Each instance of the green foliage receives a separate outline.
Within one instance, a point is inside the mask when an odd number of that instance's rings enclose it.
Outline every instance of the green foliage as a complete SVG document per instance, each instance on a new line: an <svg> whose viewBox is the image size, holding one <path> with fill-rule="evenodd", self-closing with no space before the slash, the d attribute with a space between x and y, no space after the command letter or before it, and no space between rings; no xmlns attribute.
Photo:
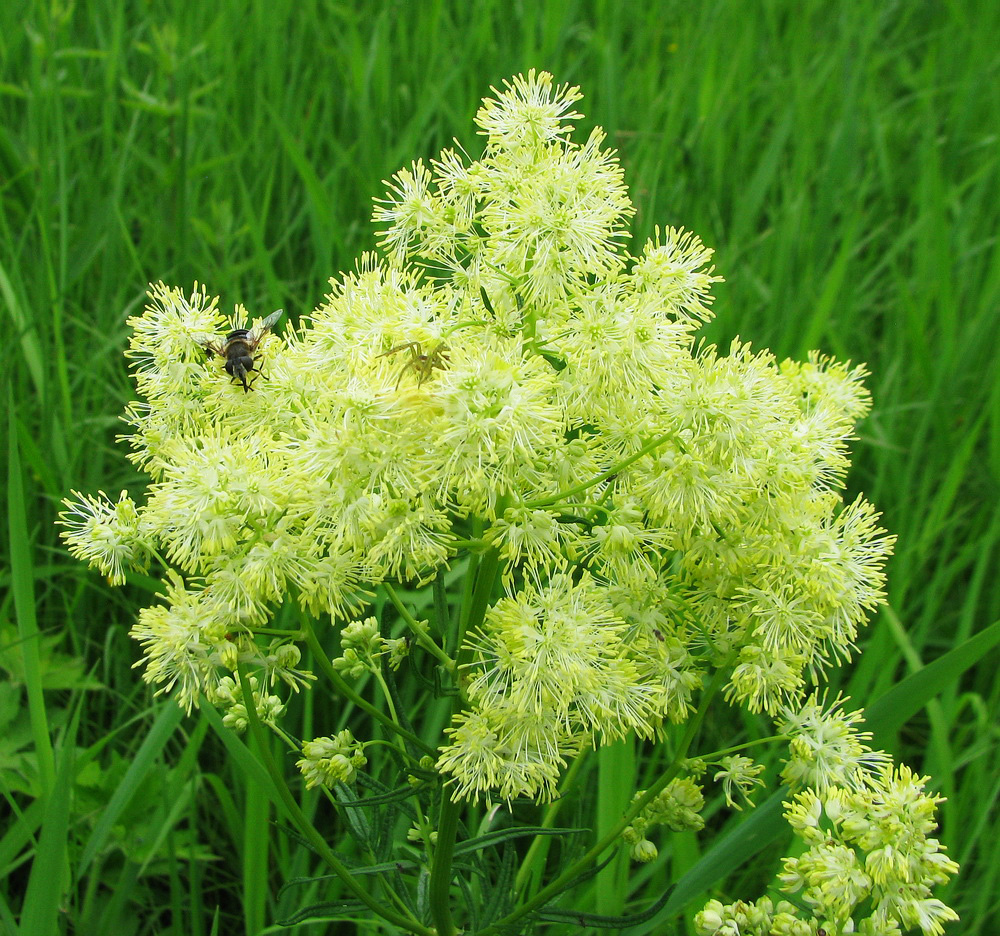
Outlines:
<svg viewBox="0 0 1000 936"><path fill-rule="evenodd" d="M685 3L304 3L169 5L0 4L0 314L7 339L3 362L6 527L0 562L4 645L16 621L26 662L8 671L26 689L4 697L43 700L7 721L31 732L42 799L22 794L5 770L1 784L10 808L0 829L0 924L38 934L69 923L81 932L254 933L329 893L278 895L278 884L313 873L309 853L272 827L267 778L228 748L221 724L182 760L182 727L161 735L170 704L146 708L125 634L155 583L133 575L125 591L112 591L61 553L51 524L68 489L118 492L132 473L113 441L131 387L120 354L148 281L205 282L231 305L288 310L291 320L320 300L330 276L374 243L369 202L393 171L463 135L487 86L528 67L543 67L586 92L581 133L600 123L618 148L638 213L632 224L636 250L657 223L683 225L713 245L725 277L708 335L725 347L734 334L799 358L812 346L867 365L876 409L861 427L850 484L865 489L899 543L888 573L889 605L862 638L862 653L840 678L854 705L866 705L1000 616L996 577L1000 432L998 207L996 4ZM959 910L963 934L991 933L1000 864L996 834L998 680L989 665L941 673L921 709L876 742L933 779L945 802L940 836L964 869L947 901ZM627 911L640 911L700 861L697 843L678 832L655 863L628 878ZM97 839L114 854L115 824L97 838L83 818L99 808L128 817L146 844L115 860L94 858ZM303 700L290 711L302 737L364 723L352 706L321 717ZM587 907L602 913L623 899L611 866L583 885ZM404 686L404 703L445 721L448 706L433 694L441 674L427 671L427 690ZM728 861L724 896L759 892L764 859L740 870ZM149 737L168 767L122 776ZM663 767L643 748L631 754L640 789ZM708 723L722 747L745 739L735 725ZM59 686L45 687L46 658L65 667ZM568 801L566 827L593 811ZM706 809L709 824L722 825L721 802ZM309 816L321 809L311 793L301 801ZM751 855L758 842L749 834L736 847ZM93 784L94 763L109 780Z"/></svg>

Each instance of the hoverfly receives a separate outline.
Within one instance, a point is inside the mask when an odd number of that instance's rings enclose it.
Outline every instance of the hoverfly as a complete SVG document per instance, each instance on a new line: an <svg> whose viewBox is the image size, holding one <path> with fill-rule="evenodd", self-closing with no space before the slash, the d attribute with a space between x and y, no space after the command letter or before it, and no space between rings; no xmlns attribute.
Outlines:
<svg viewBox="0 0 1000 936"><path fill-rule="evenodd" d="M252 381L248 384L247 375L255 370L254 355L261 340L282 315L283 310L279 309L269 315L254 329L239 328L231 331L223 342L208 336L195 336L195 341L209 352L225 358L225 369L232 379L241 383L245 393L252 389Z"/></svg>

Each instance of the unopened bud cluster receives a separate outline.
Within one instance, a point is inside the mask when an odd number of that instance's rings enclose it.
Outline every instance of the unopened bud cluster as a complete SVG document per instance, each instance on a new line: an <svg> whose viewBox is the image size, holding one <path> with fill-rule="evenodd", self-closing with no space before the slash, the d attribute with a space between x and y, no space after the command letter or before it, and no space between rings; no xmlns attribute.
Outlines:
<svg viewBox="0 0 1000 936"><path fill-rule="evenodd" d="M357 771L368 762L361 744L355 740L351 732L345 728L335 736L317 738L302 745L303 757L296 763L305 778L307 789L320 785L330 787L337 783L350 784L355 778Z"/></svg>

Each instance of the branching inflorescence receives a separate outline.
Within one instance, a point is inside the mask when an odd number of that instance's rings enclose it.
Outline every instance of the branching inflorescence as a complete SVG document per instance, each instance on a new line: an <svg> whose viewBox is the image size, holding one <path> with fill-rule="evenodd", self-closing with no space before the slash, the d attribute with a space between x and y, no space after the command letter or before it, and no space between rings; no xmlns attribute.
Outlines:
<svg viewBox="0 0 1000 936"><path fill-rule="evenodd" d="M927 860L884 854L865 870L863 853L878 854L872 809L904 785L933 814L909 774L894 774L842 712L810 695L826 667L851 655L859 627L882 598L883 566L893 542L863 497L846 504L841 494L854 427L870 406L863 370L814 353L804 362L782 361L739 340L724 351L696 343L696 329L711 316L712 252L694 235L668 227L631 257L624 248L632 209L619 163L598 129L581 145L570 140L578 92L534 71L507 83L476 115L486 149L477 161L451 150L397 173L375 211L383 254L366 254L298 329L263 337L257 352L267 374L246 394L203 352L204 336L244 326L243 308L228 322L202 286L187 294L157 283L143 314L130 320L139 400L126 411L132 460L151 480L143 500L78 497L63 515L69 549L119 583L128 569L163 563L167 600L142 611L132 633L144 648L146 678L190 710L202 698L231 707L237 665L257 674L256 686L309 685L294 636L265 636L275 607L292 596L305 614L358 630L377 587L395 582L424 585L466 558L497 573L456 622L437 621L442 646L453 646L460 701L435 763L454 798L552 799L564 767L584 749L630 735L653 739L692 716L704 685L718 677L729 702L777 717L793 745L786 777L800 790L789 809L810 850L787 864L781 881L819 911L710 905L698 918L702 933L844 933L858 906L869 906L871 934L917 924L932 934L948 916L921 889L955 870L914 831L908 840ZM304 767L310 784L351 776L365 758L342 736L307 743L323 764ZM680 794L700 804L700 786L675 780L638 814L626 839L643 861L656 855L644 832ZM717 759L730 804L761 782L749 757ZM407 650L380 645L376 627L341 670L379 669L378 657ZM820 878L832 853L856 871L855 885L832 898ZM262 695L265 722L281 717L276 697ZM772 921L787 916L785 929L754 928L750 918ZM413 621L421 638L406 646L440 647Z"/></svg>

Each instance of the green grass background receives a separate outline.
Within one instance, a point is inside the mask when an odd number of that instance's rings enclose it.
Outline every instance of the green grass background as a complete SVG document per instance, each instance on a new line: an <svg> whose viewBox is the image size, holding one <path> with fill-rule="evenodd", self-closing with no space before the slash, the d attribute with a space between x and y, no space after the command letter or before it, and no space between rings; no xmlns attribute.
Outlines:
<svg viewBox="0 0 1000 936"><path fill-rule="evenodd" d="M294 841L274 830L266 797L248 766L223 748L205 716L180 722L172 705L152 700L131 666L138 655L126 632L148 594L140 580L116 591L63 553L53 525L59 499L71 490L115 492L136 482L115 435L131 387L123 356L126 317L141 308L150 279L189 288L194 281L259 315L281 306L294 318L321 300L328 279L374 245L370 202L393 171L458 139L474 152L473 114L492 83L533 66L583 88L581 134L598 123L621 154L636 207L633 250L659 225L684 225L717 249L717 319L705 332L720 344L737 335L784 357L816 348L869 365L876 408L860 430L849 488L866 491L900 539L890 572L889 601L864 635L862 655L833 681L862 705L1000 618L997 493L1000 480L1000 200L1000 5L990 0L775 0L771 2L500 2L287 2L11 2L0 4L0 321L6 528L0 546L0 933L259 933L280 914L277 888L309 864ZM901 728L878 739L944 794L941 836L964 869L945 897L963 916L952 933L995 934L1000 891L997 655L934 687L940 693ZM647 899L698 859L700 845L678 836L659 865L632 876L621 899ZM761 868L750 868L718 885L728 899L758 896ZM600 789L606 791L615 755L607 755Z"/></svg>

